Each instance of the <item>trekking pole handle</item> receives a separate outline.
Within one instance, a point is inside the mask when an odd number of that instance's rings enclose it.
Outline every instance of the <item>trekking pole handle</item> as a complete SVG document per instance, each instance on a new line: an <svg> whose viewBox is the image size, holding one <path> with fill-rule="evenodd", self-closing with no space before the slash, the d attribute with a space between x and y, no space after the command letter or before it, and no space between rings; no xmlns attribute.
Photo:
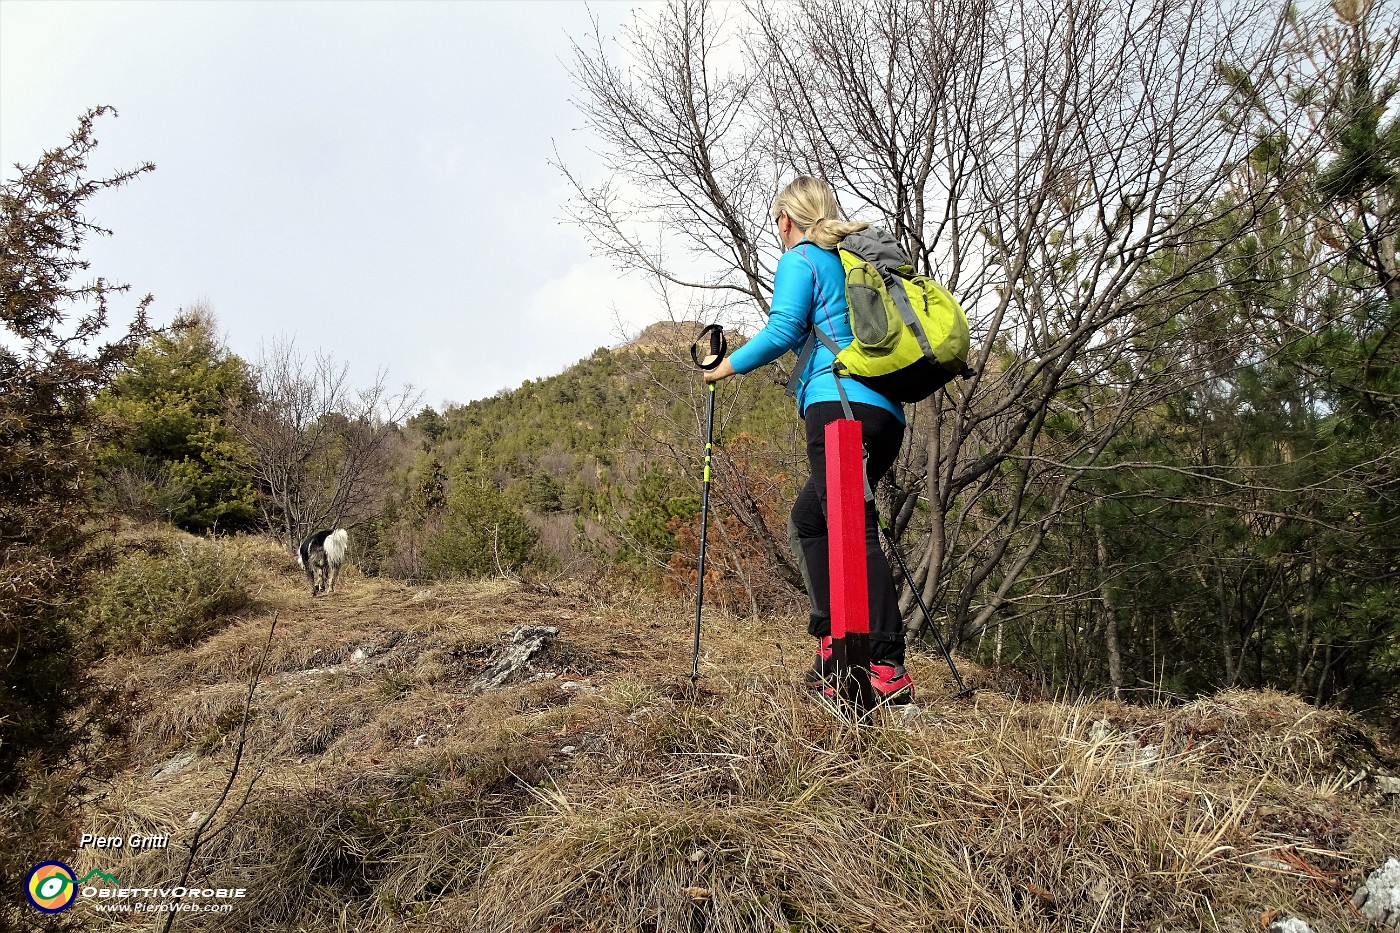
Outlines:
<svg viewBox="0 0 1400 933"><path fill-rule="evenodd" d="M705 327L690 348L693 361L700 370L709 371L718 367L727 355L727 339L724 334L722 326L718 324L712 324Z"/></svg>

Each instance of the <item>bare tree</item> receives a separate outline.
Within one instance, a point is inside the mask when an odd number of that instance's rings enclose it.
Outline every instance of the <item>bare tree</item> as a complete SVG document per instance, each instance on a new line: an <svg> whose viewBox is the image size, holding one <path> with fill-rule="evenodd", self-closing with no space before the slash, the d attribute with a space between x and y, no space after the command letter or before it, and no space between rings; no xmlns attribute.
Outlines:
<svg viewBox="0 0 1400 933"><path fill-rule="evenodd" d="M372 386L357 391L348 385L348 366L320 353L310 362L290 342L283 339L264 349L256 366L257 388L253 401L228 413L230 422L252 452L251 468L259 491L263 521L292 547L311 530L363 522L374 514L382 499L396 449L397 427L422 400L408 385L395 395L387 389L387 375L381 370Z"/></svg>
<svg viewBox="0 0 1400 933"><path fill-rule="evenodd" d="M1180 360L1201 307L1192 291L1220 288L1220 251L1201 247L1246 226L1270 195L1234 184L1255 142L1246 124L1219 118L1238 90L1230 73L1265 73L1281 54L1285 19L1274 4L1207 1L1135 4L1086 0L1054 5L1013 1L812 0L794 9L757 0L741 11L696 0L672 0L652 21L638 20L626 36L627 67L599 40L575 53L580 108L603 145L609 177L596 187L575 181L574 216L600 251L621 265L673 284L731 292L765 312L775 253L762 235L778 182L800 172L831 179L852 215L885 225L904 241L918 267L954 288L974 319L976 378L917 406L906 459L883 498L901 535L926 502L930 517L923 548L911 562L926 603L949 606L954 643L980 633L1023 592L1051 591L1024 577L1047 534L1066 515L1085 506L1083 486L1114 438L1154 405L1200 376ZM667 245L709 260L708 275L684 275ZM669 232L648 249L640 232L651 226Z"/></svg>
<svg viewBox="0 0 1400 933"><path fill-rule="evenodd" d="M625 269L638 270L666 284L713 293L714 304L766 309L777 252L767 214L779 172L763 158L764 132L754 121L754 103L759 83L753 69L733 66L736 23L744 18L741 8L715 6L701 0L674 0L651 21L638 20L627 35L630 65L623 67L609 53L597 28L588 48L576 43L574 77L580 93L574 101L601 142L608 178L592 186L558 163L576 195L568 210L598 252ZM692 261L681 268L674 263L676 249Z"/></svg>

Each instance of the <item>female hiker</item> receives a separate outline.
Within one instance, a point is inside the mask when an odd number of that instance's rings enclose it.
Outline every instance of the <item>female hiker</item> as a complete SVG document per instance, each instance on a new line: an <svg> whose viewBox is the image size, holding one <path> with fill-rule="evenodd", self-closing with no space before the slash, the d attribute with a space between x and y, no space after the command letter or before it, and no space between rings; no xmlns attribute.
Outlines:
<svg viewBox="0 0 1400 933"><path fill-rule="evenodd" d="M803 175L787 185L775 199L772 214L785 251L777 266L769 317L764 329L703 378L709 383L759 368L788 352L800 350L816 326L844 348L854 339L849 322L843 265L835 249L844 236L867 228L867 223L843 221L833 192L824 180ZM832 364L835 355L819 342L802 372L795 374L799 411L804 419L810 476L792 508L789 532L811 601L809 633L819 639L817 657L805 683L833 695L831 654L825 435L826 424L844 417ZM913 686L905 670L902 622L892 575L879 541L874 503L866 502L866 548L869 579L871 683L878 703L909 703L913 698ZM871 489L891 467L900 449L905 428L902 406L852 378L842 384L862 432Z"/></svg>

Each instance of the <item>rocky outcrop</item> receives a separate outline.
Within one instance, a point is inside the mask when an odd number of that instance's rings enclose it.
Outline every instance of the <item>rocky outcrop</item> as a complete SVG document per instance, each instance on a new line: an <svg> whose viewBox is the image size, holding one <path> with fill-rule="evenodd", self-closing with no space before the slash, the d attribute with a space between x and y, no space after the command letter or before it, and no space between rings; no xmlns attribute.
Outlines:
<svg viewBox="0 0 1400 933"><path fill-rule="evenodd" d="M1362 916L1371 921L1394 930L1400 930L1400 860L1392 858L1370 875L1367 881L1354 895L1353 902Z"/></svg>
<svg viewBox="0 0 1400 933"><path fill-rule="evenodd" d="M531 658L544 648L548 642L558 636L559 628L544 626L520 626L510 631L511 642L486 668L477 678L476 683L481 689L492 689L502 686L526 668Z"/></svg>

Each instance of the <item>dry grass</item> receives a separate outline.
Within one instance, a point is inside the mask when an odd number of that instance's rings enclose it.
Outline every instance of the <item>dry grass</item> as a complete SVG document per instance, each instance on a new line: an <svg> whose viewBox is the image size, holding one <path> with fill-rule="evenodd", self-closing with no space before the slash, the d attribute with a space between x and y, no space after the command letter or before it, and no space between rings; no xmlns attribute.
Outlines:
<svg viewBox="0 0 1400 933"><path fill-rule="evenodd" d="M251 892L234 915L181 917L177 929L244 930L649 931L1256 930L1261 912L1276 907L1307 918L1318 932L1364 929L1346 904L1351 891L1400 839L1400 815L1352 774L1375 760L1357 723L1342 713L1317 710L1282 694L1232 692L1182 707L1131 707L1104 701L1030 703L990 689L958 702L938 658L912 658L923 711L914 719L852 728L803 699L795 683L810 650L798 620L707 618L701 697L688 695L690 606L639 593L554 592L503 581L408 587L346 574L341 592L311 601L292 557L250 545L263 610L179 652L109 662L107 676L137 699L126 772L82 813L84 832L172 834L169 851L72 854L75 869L105 868L131 886L176 878L194 825L223 789L248 678L274 608L282 618L254 708L251 745L233 802L256 780L244 809L216 830L197 865L197 878ZM515 624L557 625L562 635L536 665L558 676L482 694L472 683ZM179 753L196 755L185 770L156 779L154 771Z"/></svg>
<svg viewBox="0 0 1400 933"><path fill-rule="evenodd" d="M1353 881L1383 857L1382 839L1397 828L1394 812L1357 819L1355 798L1340 801L1327 774L1325 717L1281 697L1229 696L1218 704L1226 720L1271 709L1269 733L1237 732L1194 743L1190 737L1212 714L1207 704L1157 714L1145 731L1163 733L1160 757L1141 767L1141 732L1090 738L1093 721L1072 705L1009 703L998 698L928 711L911 727L889 723L859 730L834 725L809 707L784 701L786 684L755 682L703 707L681 704L651 712L623 742L564 784L534 791L535 804L512 835L489 848L479 908L453 919L459 929L633 929L733 931L768 930L1103 930L1248 928L1264 908L1282 906L1321 921L1348 922L1350 886L1319 883L1328 871L1341 871ZM1242 745L1248 751L1227 771L1219 767Z"/></svg>

